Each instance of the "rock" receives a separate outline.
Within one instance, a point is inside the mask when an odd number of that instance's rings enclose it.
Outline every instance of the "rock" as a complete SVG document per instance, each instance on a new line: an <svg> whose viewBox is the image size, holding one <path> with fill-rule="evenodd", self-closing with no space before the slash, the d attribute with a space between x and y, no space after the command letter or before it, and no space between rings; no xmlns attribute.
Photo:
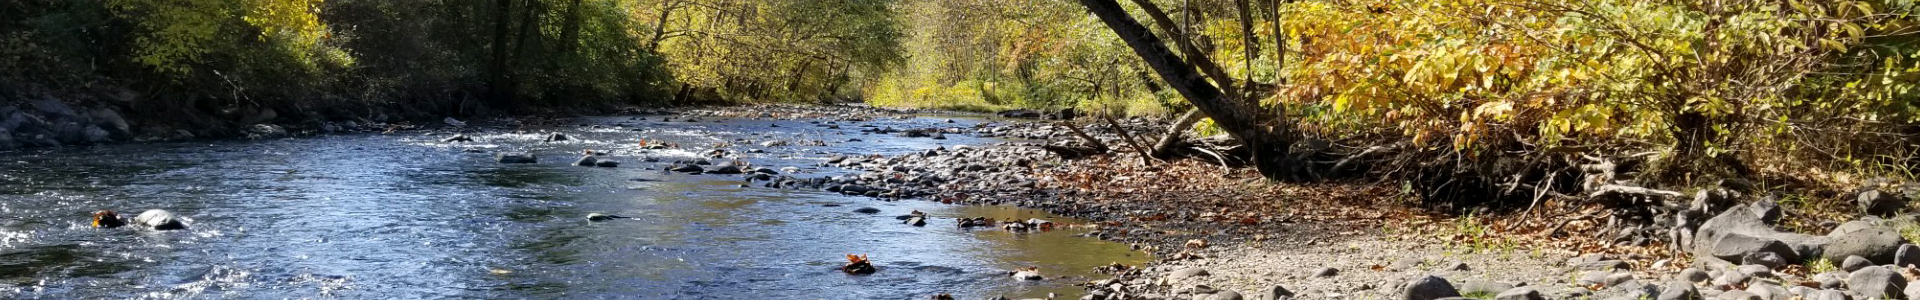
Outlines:
<svg viewBox="0 0 1920 300"><path fill-rule="evenodd" d="M1496 295L1515 288L1514 285L1505 283L1486 281L1467 281L1458 286L1459 293L1466 295Z"/></svg>
<svg viewBox="0 0 1920 300"><path fill-rule="evenodd" d="M1410 282L1401 290L1400 299L1405 300L1432 300L1450 297L1457 297L1461 296L1451 283L1449 283L1446 279L1429 275L1414 280Z"/></svg>
<svg viewBox="0 0 1920 300"><path fill-rule="evenodd" d="M908 219L903 223L913 226L926 226L925 218L916 216Z"/></svg>
<svg viewBox="0 0 1920 300"><path fill-rule="evenodd" d="M587 220L596 222L601 221L606 221L618 219L625 219L630 218L624 216L612 215L597 213L591 213L587 215Z"/></svg>
<svg viewBox="0 0 1920 300"><path fill-rule="evenodd" d="M1873 263L1866 258L1856 255L1850 255L1845 258L1840 266L1841 269L1849 272L1853 272L1873 265Z"/></svg>
<svg viewBox="0 0 1920 300"><path fill-rule="evenodd" d="M527 153L500 153L496 155L496 160L498 163L521 164L528 164L537 163L537 159L533 154Z"/></svg>
<svg viewBox="0 0 1920 300"><path fill-rule="evenodd" d="M110 141L112 135L110 133L96 125L86 125L81 138L85 144L98 144Z"/></svg>
<svg viewBox="0 0 1920 300"><path fill-rule="evenodd" d="M1742 263L1748 265L1754 265L1763 266L1770 270L1778 268L1787 264L1787 261L1776 252L1764 251L1759 252L1751 252L1742 257Z"/></svg>
<svg viewBox="0 0 1920 300"><path fill-rule="evenodd" d="M873 214L881 212L879 209L870 207L864 207L856 209L852 211L858 213Z"/></svg>
<svg viewBox="0 0 1920 300"><path fill-rule="evenodd" d="M1588 286L1605 284L1607 281L1607 277L1612 274L1607 271L1594 270L1596 271L1586 271L1574 282L1580 286Z"/></svg>
<svg viewBox="0 0 1920 300"><path fill-rule="evenodd" d="M1496 295L1493 299L1496 300L1544 300L1545 298L1540 292L1530 287L1519 287L1517 288L1509 289Z"/></svg>
<svg viewBox="0 0 1920 300"><path fill-rule="evenodd" d="M1616 260L1604 260L1600 261L1596 261L1580 262L1573 265L1578 270L1595 270L1606 271L1630 269L1630 264L1624 261Z"/></svg>
<svg viewBox="0 0 1920 300"><path fill-rule="evenodd" d="M1788 290L1776 285L1765 283L1756 283L1749 286L1746 291L1767 300L1785 300L1793 296Z"/></svg>
<svg viewBox="0 0 1920 300"><path fill-rule="evenodd" d="M705 171L706 173L719 174L742 174L743 172L739 167L731 165L723 165L710 170Z"/></svg>
<svg viewBox="0 0 1920 300"><path fill-rule="evenodd" d="M443 143L467 142L471 142L474 140L468 136L462 135L456 135L442 140Z"/></svg>
<svg viewBox="0 0 1920 300"><path fill-rule="evenodd" d="M1340 271L1336 268L1327 267L1329 268L1323 268L1315 272L1314 277L1330 277L1337 276Z"/></svg>
<svg viewBox="0 0 1920 300"><path fill-rule="evenodd" d="M0 128L0 150L7 150L12 149L20 147L13 139L12 134L9 130L4 128Z"/></svg>
<svg viewBox="0 0 1920 300"><path fill-rule="evenodd" d="M1829 272L1814 275L1812 279L1819 283L1819 288L1828 289L1837 289L1842 287L1844 283L1843 278L1848 274L1840 271L1831 271Z"/></svg>
<svg viewBox="0 0 1920 300"><path fill-rule="evenodd" d="M1728 300L1767 300L1759 296L1743 290L1731 290L1720 294L1716 298Z"/></svg>
<svg viewBox="0 0 1920 300"><path fill-rule="evenodd" d="M1866 220L1855 220L1847 224L1867 224L1863 226L1853 226L1854 230L1836 230L1828 236L1834 240L1826 246L1823 253L1824 257L1832 261L1844 260L1848 256L1860 256L1867 259L1875 264L1892 264L1899 247L1907 242L1894 229L1878 225L1876 221ZM1845 223L1840 228L1850 228Z"/></svg>
<svg viewBox="0 0 1920 300"><path fill-rule="evenodd" d="M1772 197L1766 197L1754 202L1751 206L1752 213L1765 224L1770 225L1775 225L1782 216L1783 212Z"/></svg>
<svg viewBox="0 0 1920 300"><path fill-rule="evenodd" d="M1875 266L1865 268L1851 273L1846 280L1848 288L1852 291L1868 298L1880 298L1884 296L1902 296L1907 280L1897 273L1886 267Z"/></svg>
<svg viewBox="0 0 1920 300"><path fill-rule="evenodd" d="M1871 188L1863 191L1858 194L1855 200L1862 214L1874 216L1888 216L1899 213L1906 208L1908 199L1896 193L1890 193Z"/></svg>
<svg viewBox="0 0 1920 300"><path fill-rule="evenodd" d="M70 107L63 102L51 96L47 96L43 100L33 101L29 103L32 109L42 112L44 115L58 118L64 118L68 119L77 118L78 114Z"/></svg>
<svg viewBox="0 0 1920 300"><path fill-rule="evenodd" d="M1468 271L1472 268L1467 264L1463 262L1456 262L1445 268L1445 270L1458 271Z"/></svg>
<svg viewBox="0 0 1920 300"><path fill-rule="evenodd" d="M1920 247L1912 244L1902 244L1898 249L1892 262L1897 267L1906 267L1916 265L1920 265Z"/></svg>
<svg viewBox="0 0 1920 300"><path fill-rule="evenodd" d="M618 161L608 160L599 160L596 164L597 167L610 168L618 167L620 163Z"/></svg>
<svg viewBox="0 0 1920 300"><path fill-rule="evenodd" d="M114 136L126 137L132 134L131 127L129 123L116 111L112 109L103 107L93 110L91 114L91 119L93 124L102 128Z"/></svg>
<svg viewBox="0 0 1920 300"><path fill-rule="evenodd" d="M264 138L275 138L284 137L287 135L287 131L283 128L279 126L271 124L256 124L248 128L249 138L259 139Z"/></svg>
<svg viewBox="0 0 1920 300"><path fill-rule="evenodd" d="M1208 299L1213 300L1243 300L1243 296L1236 292L1229 290L1222 290L1218 292L1211 295Z"/></svg>
<svg viewBox="0 0 1920 300"><path fill-rule="evenodd" d="M466 127L467 123L456 119L452 117L446 117L442 120L445 125L456 127Z"/></svg>
<svg viewBox="0 0 1920 300"><path fill-rule="evenodd" d="M586 155L578 159L574 164L577 166L594 166L598 163L598 158L592 155Z"/></svg>
<svg viewBox="0 0 1920 300"><path fill-rule="evenodd" d="M1743 233L1728 233L1719 236L1718 240L1713 240L1710 244L1710 250L1708 254L1714 257L1729 261L1744 261L1745 257L1762 252L1770 253L1780 257L1782 261L1795 261L1790 257L1797 255L1796 251L1785 243L1774 239L1751 235Z"/></svg>
<svg viewBox="0 0 1920 300"><path fill-rule="evenodd" d="M570 139L568 136L562 133L557 133L552 133L543 140L549 142L566 141Z"/></svg>
<svg viewBox="0 0 1920 300"><path fill-rule="evenodd" d="M1920 299L1920 284L1915 284L1920 282L1920 281L1909 281L1906 286L1903 290L1903 296L1905 296L1905 299Z"/></svg>
<svg viewBox="0 0 1920 300"><path fill-rule="evenodd" d="M676 165L668 170L675 172L692 173L701 173L706 170L698 165L694 164L679 164L681 165Z"/></svg>
<svg viewBox="0 0 1920 300"><path fill-rule="evenodd" d="M1689 282L1696 283L1705 282L1712 278L1707 273L1699 269L1693 268L1689 268L1683 270L1676 274L1675 278Z"/></svg>
<svg viewBox="0 0 1920 300"><path fill-rule="evenodd" d="M1036 269L1027 269L1014 272L1011 275L1014 279L1019 280L1042 280L1043 276L1038 273Z"/></svg>
<svg viewBox="0 0 1920 300"><path fill-rule="evenodd" d="M1631 272L1620 272L1611 274L1605 277L1604 282L1605 286L1610 287L1620 286L1634 280L1635 278Z"/></svg>
<svg viewBox="0 0 1920 300"><path fill-rule="evenodd" d="M1683 281L1669 281L1660 288L1659 295L1656 299L1661 300L1691 300L1700 298L1699 292L1692 283Z"/></svg>
<svg viewBox="0 0 1920 300"><path fill-rule="evenodd" d="M1613 298L1636 299L1654 299L1659 295L1661 287L1636 281L1629 280L1620 284L1608 287L1604 292L1611 294L1616 294L1621 295Z"/></svg>
<svg viewBox="0 0 1920 300"><path fill-rule="evenodd" d="M1403 271L1412 270L1424 262L1424 260L1417 258L1404 258L1391 263L1387 268L1394 271Z"/></svg>
<svg viewBox="0 0 1920 300"><path fill-rule="evenodd" d="M175 230L186 229L186 224L176 215L168 211L157 209L150 209L136 216L133 220L134 223L156 230Z"/></svg>
<svg viewBox="0 0 1920 300"><path fill-rule="evenodd" d="M1294 297L1295 293L1280 285L1275 285L1267 290L1266 297L1265 299L1272 300L1288 299Z"/></svg>
<svg viewBox="0 0 1920 300"><path fill-rule="evenodd" d="M1203 268L1197 267L1190 267L1172 272L1167 275L1167 278L1172 279L1181 279L1202 276L1207 276L1211 275Z"/></svg>
<svg viewBox="0 0 1920 300"><path fill-rule="evenodd" d="M1729 272L1723 272L1723 274L1713 282L1716 285L1729 286L1742 285L1747 283L1751 278L1751 276L1743 272L1731 271Z"/></svg>
<svg viewBox="0 0 1920 300"><path fill-rule="evenodd" d="M1804 298L1804 300L1850 300L1851 298L1841 291L1828 289L1830 290L1820 290L1810 291Z"/></svg>
<svg viewBox="0 0 1920 300"><path fill-rule="evenodd" d="M1733 270L1751 277L1762 278L1768 278L1775 277L1771 271L1773 269L1762 265L1740 265Z"/></svg>
<svg viewBox="0 0 1920 300"><path fill-rule="evenodd" d="M1785 258L1788 263L1800 263L1802 259L1818 256L1822 253L1829 242L1828 238L1776 231L1749 207L1742 205L1736 205L1700 224L1689 245L1692 252L1699 256L1711 256L1724 260L1737 262L1749 252L1762 250L1775 252ZM1722 240L1743 244L1723 246L1715 245ZM1787 246L1783 248L1772 245L1767 240L1777 241ZM1748 236L1746 237L1728 237L1735 234Z"/></svg>

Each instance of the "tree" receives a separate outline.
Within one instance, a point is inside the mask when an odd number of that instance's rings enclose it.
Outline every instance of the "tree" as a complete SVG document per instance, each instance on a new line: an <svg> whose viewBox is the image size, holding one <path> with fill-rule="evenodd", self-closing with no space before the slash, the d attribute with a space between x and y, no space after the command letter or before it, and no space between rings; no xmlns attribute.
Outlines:
<svg viewBox="0 0 1920 300"><path fill-rule="evenodd" d="M1262 175L1271 179L1298 178L1299 165L1288 162L1294 160L1289 152L1293 138L1284 135L1285 131L1275 129L1288 127L1283 114L1262 109L1258 102L1223 92L1220 87L1208 82L1188 61L1202 60L1194 57L1183 60L1166 47L1160 39L1137 21L1114 0L1080 0L1087 10L1100 19L1175 90L1227 132L1247 145L1251 153L1251 159ZM1221 85L1230 85L1232 79L1228 78ZM1284 112L1284 104L1277 104L1279 111Z"/></svg>

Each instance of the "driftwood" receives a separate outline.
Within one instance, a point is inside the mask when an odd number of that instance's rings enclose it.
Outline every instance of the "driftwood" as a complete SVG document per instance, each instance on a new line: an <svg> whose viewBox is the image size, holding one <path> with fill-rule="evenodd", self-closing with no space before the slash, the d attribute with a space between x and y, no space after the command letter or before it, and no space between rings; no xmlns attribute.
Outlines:
<svg viewBox="0 0 1920 300"><path fill-rule="evenodd" d="M1069 121L1062 121L1058 125L1066 127L1073 133L1087 143L1088 146L1077 146L1043 145L1042 149L1055 153L1065 159L1075 159L1090 156L1104 154L1110 151L1110 148L1104 143L1083 131L1075 124Z"/></svg>
<svg viewBox="0 0 1920 300"><path fill-rule="evenodd" d="M1197 109L1190 109L1169 127L1166 134L1155 144L1150 154L1155 158L1164 160L1171 159L1176 155L1175 151L1185 140L1185 132L1205 116Z"/></svg>
<svg viewBox="0 0 1920 300"><path fill-rule="evenodd" d="M1102 115L1103 118L1120 137L1124 141L1141 155L1143 163L1147 165L1152 165L1153 159L1148 150L1137 142L1127 131L1123 126L1109 115Z"/></svg>

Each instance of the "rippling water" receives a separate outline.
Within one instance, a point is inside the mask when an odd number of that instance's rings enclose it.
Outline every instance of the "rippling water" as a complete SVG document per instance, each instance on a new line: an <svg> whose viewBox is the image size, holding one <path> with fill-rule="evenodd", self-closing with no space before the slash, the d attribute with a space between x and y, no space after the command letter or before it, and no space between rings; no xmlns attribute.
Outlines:
<svg viewBox="0 0 1920 300"><path fill-rule="evenodd" d="M440 144L441 134L353 135L250 142L172 143L0 152L0 298L269 299L295 298L472 299L628 298L903 299L948 292L964 298L1076 295L1095 265L1144 262L1147 258L1123 245L1074 236L1074 229L1032 234L954 228L952 217L1039 218L1075 222L1036 211L1001 207L954 206L922 201L885 202L818 191L743 188L737 175L669 175L639 158L649 155L667 160L693 152L631 150L643 138L706 148L728 140L828 140L832 147L773 147L741 158L762 167L799 167L803 177L845 174L845 170L811 167L834 153L897 154L944 145L985 144L994 141L952 134L949 141L861 134L853 123L831 130L801 121L724 120L695 123L604 117L578 120L581 125L547 129L574 136L569 142L542 143L543 134L479 133L475 143ZM86 227L90 211L112 209L130 214L157 207L189 217L191 230L164 232ZM620 169L569 166L582 149L614 150ZM853 277L837 271L846 254L869 254L881 272ZM491 151L528 150L540 155L540 165L494 164ZM1018 283L999 272L1034 265L1061 279ZM972 119L951 124L924 119L859 122L901 128L971 125ZM892 217L917 209L935 216L926 227L907 227ZM629 216L634 219L588 223L583 216L594 211ZM876 215L850 213L857 207L881 208ZM743 142L733 150L758 148Z"/></svg>

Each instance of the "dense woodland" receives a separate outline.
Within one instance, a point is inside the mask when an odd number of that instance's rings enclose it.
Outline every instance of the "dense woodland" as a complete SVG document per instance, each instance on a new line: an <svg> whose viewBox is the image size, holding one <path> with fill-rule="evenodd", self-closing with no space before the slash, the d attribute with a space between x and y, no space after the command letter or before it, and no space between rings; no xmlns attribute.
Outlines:
<svg viewBox="0 0 1920 300"><path fill-rule="evenodd" d="M1272 179L1316 179L1365 174L1388 174L1411 179L1413 189L1464 193L1437 197L1523 196L1582 191L1573 173L1621 173L1619 180L1691 187L1731 177L1764 186L1857 186L1872 177L1913 178L1920 154L1920 19L1915 1L1724 0L1720 1L1552 0L1326 1L1312 0L950 0L503 0L481 1L399 0L8 0L0 8L0 83L16 101L52 94L69 101L106 101L141 111L218 112L260 107L301 112L408 106L451 116L601 104L672 105L702 103L862 101L881 106L988 110L1073 107L1102 114L1183 119L1201 135L1227 134L1245 146L1237 153ZM1596 164L1623 166L1593 171Z"/></svg>

